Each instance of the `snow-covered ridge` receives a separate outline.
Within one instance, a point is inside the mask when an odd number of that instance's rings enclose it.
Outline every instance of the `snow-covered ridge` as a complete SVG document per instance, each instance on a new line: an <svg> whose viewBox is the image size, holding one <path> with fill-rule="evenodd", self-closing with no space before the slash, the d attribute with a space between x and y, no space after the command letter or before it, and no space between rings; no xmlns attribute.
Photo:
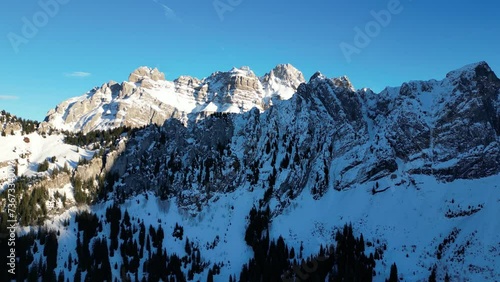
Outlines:
<svg viewBox="0 0 500 282"><path fill-rule="evenodd" d="M491 69L485 61L469 64L458 69L450 72L446 75L446 78L451 79L455 79L461 76L465 76L466 77L471 78L475 75L478 68L482 68L489 72L493 71Z"/></svg>
<svg viewBox="0 0 500 282"><path fill-rule="evenodd" d="M216 72L203 79L186 76L182 76L172 81L165 80L165 75L155 68L140 67L130 74L128 81L120 83L111 81L93 89L81 96L64 101L55 108L49 111L45 120L49 126L63 130L87 132L123 126L140 127L153 123L161 125L168 119L175 118L186 124L190 120L195 121L215 112L244 113L255 107L262 112L278 101L290 99L305 80L301 72L288 63L276 67L262 77L257 77L249 67L233 68L226 72ZM486 62L477 62L447 73L445 80L413 81L394 88L387 88L366 104L372 104L378 100L395 101L412 92L427 113L436 102L448 101L461 93L449 93L458 84L474 84L477 74L496 77ZM329 80L337 87L349 88L352 92L356 90L346 76L330 79L318 72L311 77L309 83L323 83Z"/></svg>
<svg viewBox="0 0 500 282"><path fill-rule="evenodd" d="M92 130L105 129L121 126L139 127L153 123L160 124L170 118L175 118L184 123L217 112L243 113L253 108L263 111L272 104L272 100L289 99L296 91L299 85L305 81L302 73L288 64L278 66L269 73L261 77L257 77L249 67L233 68L227 72L216 72L204 79L199 79L187 76L182 76L173 81L166 81L163 73L158 70L147 67L141 67L130 74L129 79L121 84L111 81L93 89L81 96L70 99L59 104L56 108L49 111L45 120L52 127L63 130L88 132Z"/></svg>

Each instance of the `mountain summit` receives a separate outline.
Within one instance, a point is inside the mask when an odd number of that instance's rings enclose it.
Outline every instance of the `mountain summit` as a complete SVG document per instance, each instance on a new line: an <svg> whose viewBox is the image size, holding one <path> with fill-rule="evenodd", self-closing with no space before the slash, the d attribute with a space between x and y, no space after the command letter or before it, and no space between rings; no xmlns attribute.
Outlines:
<svg viewBox="0 0 500 282"><path fill-rule="evenodd" d="M226 72L216 72L204 79L199 79L187 76L182 76L173 81L165 81L165 75L156 68L140 67L131 73L128 80L120 84L112 81L95 88L80 97L76 97L63 102L54 109L48 112L45 121L52 127L65 130L87 132L98 129L104 129L122 126L139 127L153 123L160 124L172 117L186 123L216 112L242 113L254 108L263 111L271 105L273 99L289 99L304 80L302 73L290 65L279 65L270 72L262 77L257 77L249 67L234 68Z"/></svg>
<svg viewBox="0 0 500 282"><path fill-rule="evenodd" d="M154 81L165 80L165 75L156 68L153 69L148 67L142 66L144 67L140 67L130 74L128 81L131 82L140 82L147 78L151 79Z"/></svg>
<svg viewBox="0 0 500 282"><path fill-rule="evenodd" d="M140 127L153 123L160 125L170 118L178 119L185 125L190 121L195 121L217 112L224 113L243 113L255 108L263 112L278 101L291 99L303 84L304 88L302 92L311 92L310 89L327 87L336 93L337 97L328 103L338 100L341 104L350 100L345 109L351 117L357 110L352 106L367 107L371 115L397 113L406 109L409 116L415 116L418 111L422 112L410 121L418 122L429 127L442 121L445 115L470 115L487 120L496 132L500 132L500 122L493 109L498 109L497 90L500 86L500 81L486 62L477 62L449 72L444 80L416 81L405 83L399 87L388 87L377 95L368 89L357 91L347 77L329 79L319 72L315 73L306 85L303 74L290 64L279 65L263 76L258 78L249 67L233 68L226 72L216 72L203 79L186 76L182 76L173 81L165 80L165 75L156 68L140 67L130 74L128 81L120 83L111 81L93 89L82 96L67 100L48 112L43 125L65 130L89 132L93 130L113 128L121 126ZM361 98L355 101L353 97L344 97L339 93L357 93ZM484 106L484 111L480 114L478 106ZM402 116L397 119L409 119Z"/></svg>

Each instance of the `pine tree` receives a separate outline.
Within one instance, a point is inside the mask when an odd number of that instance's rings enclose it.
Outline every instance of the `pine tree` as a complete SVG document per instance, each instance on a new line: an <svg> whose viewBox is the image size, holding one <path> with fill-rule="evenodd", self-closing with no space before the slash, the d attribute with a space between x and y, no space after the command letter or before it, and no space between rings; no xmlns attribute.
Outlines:
<svg viewBox="0 0 500 282"><path fill-rule="evenodd" d="M436 276L436 266L434 266L428 280L430 282L435 282L437 281Z"/></svg>
<svg viewBox="0 0 500 282"><path fill-rule="evenodd" d="M69 163L65 162L63 168L63 172L67 173L65 174L70 174L70 170L69 169L68 164Z"/></svg>
<svg viewBox="0 0 500 282"><path fill-rule="evenodd" d="M76 282L81 282L81 271L79 267L78 267L75 273L73 281Z"/></svg>
<svg viewBox="0 0 500 282"><path fill-rule="evenodd" d="M38 172L43 172L47 171L49 167L49 163L47 159L46 159L40 164L39 165L37 169Z"/></svg>
<svg viewBox="0 0 500 282"><path fill-rule="evenodd" d="M57 256L58 244L57 237L55 233L56 232L51 231L47 236L47 237L45 246L43 254L48 258L46 259L47 267L48 272L52 272L57 266Z"/></svg>
<svg viewBox="0 0 500 282"><path fill-rule="evenodd" d="M61 269L60 273L59 271L58 280L56 281L60 282L64 282L65 280L64 273Z"/></svg>
<svg viewBox="0 0 500 282"><path fill-rule="evenodd" d="M72 269L72 255L73 254L69 253L68 260L68 270L71 271Z"/></svg>
<svg viewBox="0 0 500 282"><path fill-rule="evenodd" d="M191 254L191 250L192 252L191 248L190 243L188 238L186 236L185 251L188 256L192 255Z"/></svg>
<svg viewBox="0 0 500 282"><path fill-rule="evenodd" d="M390 275L388 280L385 281L392 282L398 282L399 280L397 271L397 267L395 263L391 265L390 274Z"/></svg>
<svg viewBox="0 0 500 282"><path fill-rule="evenodd" d="M208 270L207 282L212 282L214 281L213 274L211 269ZM230 280L231 282L231 277Z"/></svg>

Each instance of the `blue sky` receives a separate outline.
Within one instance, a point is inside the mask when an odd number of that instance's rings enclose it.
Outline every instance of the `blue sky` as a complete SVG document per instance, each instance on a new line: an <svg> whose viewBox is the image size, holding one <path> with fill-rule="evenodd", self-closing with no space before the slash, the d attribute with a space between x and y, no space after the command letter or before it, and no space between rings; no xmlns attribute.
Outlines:
<svg viewBox="0 0 500 282"><path fill-rule="evenodd" d="M228 70L234 66L250 66L257 75L263 75L279 63L291 63L303 72L307 80L317 69L329 77L347 75L357 88L366 87L379 91L386 86L396 86L408 80L443 78L447 72L467 64L483 60L487 61L495 71L500 72L500 58L498 51L500 40L499 4L494 1L367 0L353 1L318 0L303 1L295 0L144 0L100 1L52 0L30 1L4 0L0 15L0 107L22 117L42 120L49 109L67 98L81 95L92 88L110 80L124 81L135 68L144 65L160 68L170 81L181 75L189 75L203 78L218 70ZM359 29L365 34L368 27L368 42L355 41ZM356 52L346 57L342 44L356 48ZM372 12L392 15L377 22ZM50 9L43 9L47 2Z"/></svg>

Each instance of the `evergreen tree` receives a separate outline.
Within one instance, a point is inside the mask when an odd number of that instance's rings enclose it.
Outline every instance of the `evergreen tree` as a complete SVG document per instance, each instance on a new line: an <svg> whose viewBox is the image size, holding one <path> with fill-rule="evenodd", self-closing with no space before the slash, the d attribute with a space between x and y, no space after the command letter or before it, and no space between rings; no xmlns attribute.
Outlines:
<svg viewBox="0 0 500 282"><path fill-rule="evenodd" d="M61 270L59 273L57 281L59 282L63 282L65 281L64 272Z"/></svg>
<svg viewBox="0 0 500 282"><path fill-rule="evenodd" d="M49 163L47 159L46 159L40 164L39 165L37 169L38 172L42 172L47 171L49 167Z"/></svg>
<svg viewBox="0 0 500 282"><path fill-rule="evenodd" d="M429 282L435 282L437 281L436 276L437 275L436 272L436 266L434 266L428 279Z"/></svg>
<svg viewBox="0 0 500 282"><path fill-rule="evenodd" d="M390 275L388 280L385 281L390 282L398 282L399 280L397 270L396 264L395 263L391 265L390 274Z"/></svg>
<svg viewBox="0 0 500 282"><path fill-rule="evenodd" d="M212 282L214 281L213 274L211 269L208 270L207 282ZM230 280L231 282L231 279Z"/></svg>
<svg viewBox="0 0 500 282"><path fill-rule="evenodd" d="M47 271L51 273L57 266L58 242L56 234L54 231L52 231L48 233L45 246L43 253L46 258L47 267Z"/></svg>
<svg viewBox="0 0 500 282"><path fill-rule="evenodd" d="M185 251L188 256L191 255L191 246L188 238L186 238L185 249Z"/></svg>
<svg viewBox="0 0 500 282"><path fill-rule="evenodd" d="M81 271L79 267L78 267L75 273L73 281L76 282L81 282Z"/></svg>

